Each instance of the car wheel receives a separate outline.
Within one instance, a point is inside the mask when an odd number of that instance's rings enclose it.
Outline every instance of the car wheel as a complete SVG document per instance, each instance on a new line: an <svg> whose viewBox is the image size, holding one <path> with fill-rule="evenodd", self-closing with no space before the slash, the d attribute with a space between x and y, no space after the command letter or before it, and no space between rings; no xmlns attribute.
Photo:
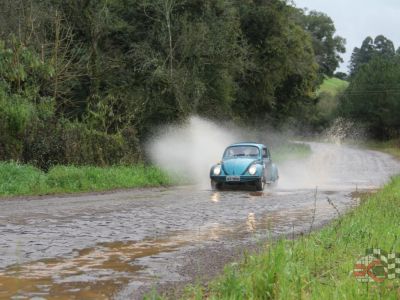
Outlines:
<svg viewBox="0 0 400 300"><path fill-rule="evenodd" d="M265 186L265 182L264 178L262 178L257 181L256 182L256 190L259 191L263 191Z"/></svg>
<svg viewBox="0 0 400 300"><path fill-rule="evenodd" d="M219 183L213 180L211 180L211 189L215 191L218 190L222 189L221 188L221 183Z"/></svg>

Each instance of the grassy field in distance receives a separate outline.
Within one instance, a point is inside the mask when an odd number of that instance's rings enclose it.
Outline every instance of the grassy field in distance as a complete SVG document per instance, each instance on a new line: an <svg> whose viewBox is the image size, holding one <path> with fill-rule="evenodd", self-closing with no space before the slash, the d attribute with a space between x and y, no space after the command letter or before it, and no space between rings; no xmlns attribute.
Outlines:
<svg viewBox="0 0 400 300"><path fill-rule="evenodd" d="M326 78L321 86L317 92L317 94L327 93L333 96L337 95L339 92L343 91L348 87L349 83L346 81L333 77L331 78Z"/></svg>

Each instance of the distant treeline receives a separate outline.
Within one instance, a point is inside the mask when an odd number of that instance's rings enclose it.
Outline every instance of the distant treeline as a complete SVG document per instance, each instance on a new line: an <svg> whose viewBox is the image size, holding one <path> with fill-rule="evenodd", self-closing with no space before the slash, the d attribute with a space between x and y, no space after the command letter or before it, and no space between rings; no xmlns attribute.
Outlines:
<svg viewBox="0 0 400 300"><path fill-rule="evenodd" d="M396 52L393 42L382 35L378 35L375 39L368 37L364 40L360 48L355 48L351 57L350 74L349 78L350 84L340 99L339 111L339 115L352 120L366 128L366 132L378 139L391 139L400 137L400 47Z"/></svg>
<svg viewBox="0 0 400 300"><path fill-rule="evenodd" d="M220 120L230 119L245 124L269 123L276 126L287 122L306 127L315 114L316 104L314 92L325 76L331 76L341 60L338 54L345 52L344 39L335 35L334 23L327 15L314 11L307 13L281 0L109 0L1 0L0 5L0 119L0 160L10 159L33 163L44 169L54 164L93 164L104 165L136 162L142 159L141 144L155 128L165 123L185 120L191 113Z"/></svg>

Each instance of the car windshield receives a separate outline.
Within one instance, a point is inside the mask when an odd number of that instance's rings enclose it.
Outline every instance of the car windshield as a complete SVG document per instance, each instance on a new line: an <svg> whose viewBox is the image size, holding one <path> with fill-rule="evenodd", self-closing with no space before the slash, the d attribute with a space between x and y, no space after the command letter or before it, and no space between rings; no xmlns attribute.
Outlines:
<svg viewBox="0 0 400 300"><path fill-rule="evenodd" d="M259 155L259 151L258 147L252 146L231 146L226 149L224 154L224 158L241 157L258 157Z"/></svg>

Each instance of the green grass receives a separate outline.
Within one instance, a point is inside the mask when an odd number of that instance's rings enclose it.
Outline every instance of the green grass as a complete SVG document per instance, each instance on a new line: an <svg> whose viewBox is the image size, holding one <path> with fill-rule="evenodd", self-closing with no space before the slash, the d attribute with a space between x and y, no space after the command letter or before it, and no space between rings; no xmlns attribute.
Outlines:
<svg viewBox="0 0 400 300"><path fill-rule="evenodd" d="M327 93L333 96L336 96L339 92L343 91L348 87L349 83L346 81L334 77L332 78L326 78L322 84L317 92L317 94Z"/></svg>
<svg viewBox="0 0 400 300"><path fill-rule="evenodd" d="M58 166L51 168L47 174L38 169L29 165L24 165L13 162L0 162L0 196L35 195L82 192L102 191L123 188L148 187L166 185L172 184L170 177L158 168L151 166L138 165L129 167L123 166L116 166L103 168L99 167L85 166L78 167L72 166Z"/></svg>
<svg viewBox="0 0 400 300"><path fill-rule="evenodd" d="M387 280L382 283L359 283L352 274L352 270L357 260L364 255L366 248L380 248L387 251L400 252L400 177L397 177L380 192L363 200L360 206L321 230L308 235L301 236L295 240L283 239L265 246L261 254L253 255L246 255L240 263L234 263L226 267L222 276L211 283L207 287L193 286L187 288L183 298L188 299L318 299L400 299L400 280Z"/></svg>
<svg viewBox="0 0 400 300"><path fill-rule="evenodd" d="M329 120L334 116L338 106L339 102L338 96L342 92L348 87L349 83L346 81L341 80L337 78L327 78L320 87L316 94L319 99L317 106L318 110L323 118Z"/></svg>

